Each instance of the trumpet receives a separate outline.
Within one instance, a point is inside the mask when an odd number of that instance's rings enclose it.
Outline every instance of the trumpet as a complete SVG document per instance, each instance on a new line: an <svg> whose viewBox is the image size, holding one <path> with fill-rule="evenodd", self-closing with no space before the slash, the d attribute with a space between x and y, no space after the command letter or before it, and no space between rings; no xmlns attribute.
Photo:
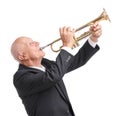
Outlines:
<svg viewBox="0 0 120 116"><path fill-rule="evenodd" d="M93 20L76 29L75 33L76 32L77 32L87 27L96 22L98 22L104 20L109 20L109 22L111 22L109 17L105 9L103 7L103 12L99 15L101 16L99 16ZM86 37L91 35L91 33L92 32L89 31L85 32L76 38L74 36L73 40L74 38L74 43L72 48L74 48L79 45L78 42L79 41L85 38L86 38ZM58 50L53 49L53 44L61 40L61 38L59 38L54 41L40 48L43 49L49 46L50 46L52 51L55 52L59 52L63 46L60 46Z"/></svg>

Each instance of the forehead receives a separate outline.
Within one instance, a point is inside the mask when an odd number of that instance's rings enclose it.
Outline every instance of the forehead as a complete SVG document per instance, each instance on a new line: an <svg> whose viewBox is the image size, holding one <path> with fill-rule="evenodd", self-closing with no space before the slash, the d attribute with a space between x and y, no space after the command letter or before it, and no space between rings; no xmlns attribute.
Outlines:
<svg viewBox="0 0 120 116"><path fill-rule="evenodd" d="M22 37L24 36L17 38L13 44L12 47L16 48L21 47L21 48L27 46L31 45L29 44L33 42L33 40L32 39L28 37Z"/></svg>
<svg viewBox="0 0 120 116"><path fill-rule="evenodd" d="M34 41L32 39L27 37L28 38L23 38L22 41L27 43L28 41L28 43Z"/></svg>
<svg viewBox="0 0 120 116"><path fill-rule="evenodd" d="M18 38L15 43L23 45L28 44L34 41L30 38L28 37L20 37L22 38Z"/></svg>

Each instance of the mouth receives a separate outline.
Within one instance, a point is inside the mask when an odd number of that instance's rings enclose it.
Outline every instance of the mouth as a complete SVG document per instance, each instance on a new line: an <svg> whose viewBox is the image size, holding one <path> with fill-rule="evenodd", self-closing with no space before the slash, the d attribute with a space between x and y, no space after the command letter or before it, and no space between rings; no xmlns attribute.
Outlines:
<svg viewBox="0 0 120 116"><path fill-rule="evenodd" d="M44 47L39 47L39 50L42 51L43 51Z"/></svg>
<svg viewBox="0 0 120 116"><path fill-rule="evenodd" d="M40 46L39 50L41 51L42 49Z"/></svg>

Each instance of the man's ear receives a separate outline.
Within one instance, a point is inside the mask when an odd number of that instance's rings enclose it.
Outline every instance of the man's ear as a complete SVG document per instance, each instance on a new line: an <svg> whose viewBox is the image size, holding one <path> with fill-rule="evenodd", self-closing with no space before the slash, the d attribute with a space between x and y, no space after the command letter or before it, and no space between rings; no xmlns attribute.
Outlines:
<svg viewBox="0 0 120 116"><path fill-rule="evenodd" d="M27 54L23 53L24 52L19 52L18 57L18 59L21 61L29 59L28 58Z"/></svg>

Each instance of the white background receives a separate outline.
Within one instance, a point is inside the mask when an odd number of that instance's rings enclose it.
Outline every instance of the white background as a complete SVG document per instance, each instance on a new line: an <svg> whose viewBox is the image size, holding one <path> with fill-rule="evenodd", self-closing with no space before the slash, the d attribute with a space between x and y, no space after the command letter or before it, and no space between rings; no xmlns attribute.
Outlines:
<svg viewBox="0 0 120 116"><path fill-rule="evenodd" d="M0 116L27 116L26 112L22 103L13 85L13 75L17 69L18 64L12 57L10 53L10 47L12 42L18 37L22 35L28 36L40 42L41 46L51 42L59 37L59 27L65 26L71 26L77 28L99 16L104 8L105 8L111 20L111 24L107 21L101 22L103 33L98 43L100 47L100 51L92 57L87 64L71 73L65 75L64 79L68 92L73 108L75 112L76 116L120 116L120 61L120 57L119 53L120 47L119 43L120 35L119 29L120 25L119 11L120 11L119 1L111 0L110 1L106 0L70 0L23 0L0 0L0 52L1 56L0 61L0 76ZM51 52L50 48L46 48L46 57L51 59L55 59L56 53Z"/></svg>

